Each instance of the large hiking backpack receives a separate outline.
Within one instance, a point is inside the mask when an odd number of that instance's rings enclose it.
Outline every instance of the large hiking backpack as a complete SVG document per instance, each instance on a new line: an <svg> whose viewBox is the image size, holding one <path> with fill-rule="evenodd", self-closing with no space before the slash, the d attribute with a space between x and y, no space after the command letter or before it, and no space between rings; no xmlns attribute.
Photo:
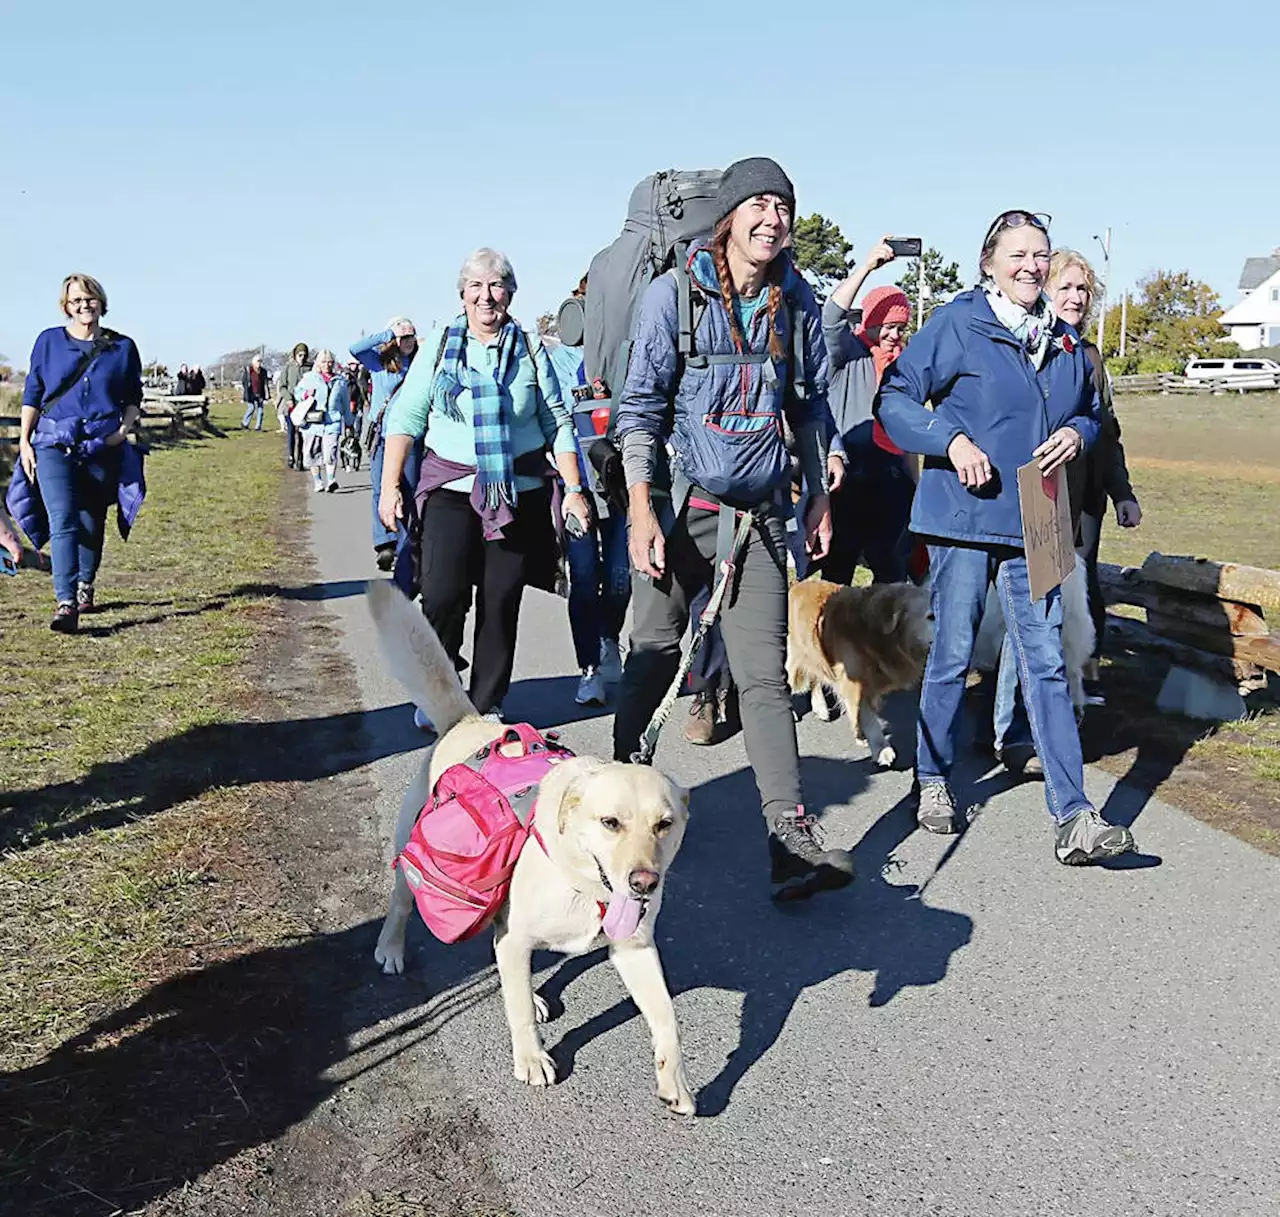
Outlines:
<svg viewBox="0 0 1280 1217"><path fill-rule="evenodd" d="M435 937L448 944L465 940L483 931L492 922L507 897L516 863L531 833L538 785L552 766L573 756L552 734L545 736L527 723L509 727L502 736L441 775L396 862L412 890L419 913Z"/></svg>
<svg viewBox="0 0 1280 1217"><path fill-rule="evenodd" d="M635 318L641 296L654 278L675 266L683 266L685 253L694 239L709 235L714 226L715 199L722 174L720 170L664 171L646 177L633 190L621 236L594 257L589 267L584 322L584 364L588 384L601 380L609 400L598 399L597 405L611 404L622 391Z"/></svg>

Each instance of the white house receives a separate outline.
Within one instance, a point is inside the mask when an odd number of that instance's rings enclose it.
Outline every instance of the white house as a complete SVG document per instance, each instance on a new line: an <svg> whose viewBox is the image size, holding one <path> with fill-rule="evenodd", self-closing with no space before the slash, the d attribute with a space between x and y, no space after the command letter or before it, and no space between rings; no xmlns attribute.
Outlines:
<svg viewBox="0 0 1280 1217"><path fill-rule="evenodd" d="M1280 248L1267 257L1247 258L1238 286L1243 298L1221 316L1221 323L1235 342L1245 351L1280 345Z"/></svg>

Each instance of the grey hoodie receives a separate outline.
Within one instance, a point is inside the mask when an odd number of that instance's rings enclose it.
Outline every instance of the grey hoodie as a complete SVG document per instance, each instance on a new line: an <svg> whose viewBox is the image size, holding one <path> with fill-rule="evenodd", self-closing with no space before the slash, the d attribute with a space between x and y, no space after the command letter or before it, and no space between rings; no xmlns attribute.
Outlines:
<svg viewBox="0 0 1280 1217"><path fill-rule="evenodd" d="M842 308L829 298L823 305L822 314L823 333L829 361L828 402L836 428L846 448L871 444L872 407L878 387L874 361L869 347L853 333L850 322L860 317L860 310Z"/></svg>

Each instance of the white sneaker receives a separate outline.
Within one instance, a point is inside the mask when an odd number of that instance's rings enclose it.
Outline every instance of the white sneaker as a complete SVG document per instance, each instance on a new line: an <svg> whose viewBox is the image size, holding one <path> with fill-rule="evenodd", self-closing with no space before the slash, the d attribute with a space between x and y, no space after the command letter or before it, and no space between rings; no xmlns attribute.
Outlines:
<svg viewBox="0 0 1280 1217"><path fill-rule="evenodd" d="M606 685L617 685L621 683L622 677L622 659L619 642L615 639L601 639L600 650L600 661L598 671L600 677Z"/></svg>
<svg viewBox="0 0 1280 1217"><path fill-rule="evenodd" d="M325 493L325 486L323 482L318 480L313 480L313 493Z"/></svg>
<svg viewBox="0 0 1280 1217"><path fill-rule="evenodd" d="M605 705L607 697L602 678L599 669L589 665L583 671L575 698L576 703L580 705Z"/></svg>
<svg viewBox="0 0 1280 1217"><path fill-rule="evenodd" d="M415 727L426 732L435 733L434 725L426 714L422 709L415 707L414 712L414 723Z"/></svg>

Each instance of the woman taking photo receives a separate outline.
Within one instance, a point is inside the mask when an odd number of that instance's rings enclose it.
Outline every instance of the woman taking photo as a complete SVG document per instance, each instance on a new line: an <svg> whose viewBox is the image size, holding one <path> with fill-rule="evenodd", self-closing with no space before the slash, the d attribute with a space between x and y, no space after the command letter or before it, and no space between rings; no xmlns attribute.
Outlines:
<svg viewBox="0 0 1280 1217"><path fill-rule="evenodd" d="M817 302L784 253L794 216L795 190L783 170L768 158L753 158L730 165L718 188L715 233L692 251L686 268L704 306L693 337L698 364L678 359L678 286L674 272L658 277L643 295L617 421L629 494L634 624L614 733L614 758L628 761L676 672L692 599L714 581L720 534L735 528L736 513L753 509L757 517L737 562L737 577L719 618L740 707L746 744L768 828L774 897L791 900L850 883L854 870L848 852L825 849L801 796L796 734L785 670L787 619L787 521L791 513L791 461L783 437L785 411L812 498L804 522L810 557L822 558L830 540L830 511L826 477L826 357ZM795 368L791 342L797 309L803 314L803 369Z"/></svg>
<svg viewBox="0 0 1280 1217"><path fill-rule="evenodd" d="M108 310L104 287L91 276L76 274L64 278L59 302L68 324L43 330L33 346L22 399L19 465L8 495L11 510L37 549L42 546L46 513L57 607L50 626L57 632L75 633L80 614L94 611L94 582L102 556L108 507L118 503L122 535L127 535L143 495L141 456L125 442L139 415L142 393L140 356L133 340L100 325Z"/></svg>
<svg viewBox="0 0 1280 1217"><path fill-rule="evenodd" d="M304 459L313 476L313 490L317 493L338 490L337 474L338 446L344 427L350 423L350 398L348 383L338 370L332 352L326 349L318 352L312 369L303 375L294 392L296 402L291 415L294 426L301 431Z"/></svg>
<svg viewBox="0 0 1280 1217"><path fill-rule="evenodd" d="M1062 599L1058 590L1031 602L1018 496L1017 469L1033 460L1046 477L1081 455L1099 432L1093 371L1072 329L1059 319L1043 291L1051 267L1047 218L1019 209L998 215L984 237L979 260L980 285L941 307L884 375L876 414L894 444L926 457L911 516L912 531L928 542L935 627L921 694L917 739L918 824L932 833L956 833L960 827L949 782L964 684L988 587L994 580L1015 651L1034 744L1043 764L1047 807L1055 823L1055 855L1062 864L1085 864L1110 858L1134 848L1129 829L1104 822L1084 791L1082 752L1066 678L1062 644Z"/></svg>
<svg viewBox="0 0 1280 1217"><path fill-rule="evenodd" d="M389 531L408 518L401 481L415 443L426 441L417 490L421 510L420 575L423 612L456 663L474 587L475 617L469 696L479 713L498 715L512 677L521 596L538 560L554 550L548 449L564 482L563 509L587 531L592 523L569 410L561 401L556 377L542 344L519 326L508 310L517 287L514 272L504 254L481 248L462 265L457 285L464 309L444 333L431 334L426 350L441 353L437 362L422 357L413 363L383 422L385 457L378 514ZM414 717L420 726L431 727L419 711Z"/></svg>
<svg viewBox="0 0 1280 1217"><path fill-rule="evenodd" d="M404 317L391 318L383 330L360 340L349 348L351 355L372 374L366 448L369 454L372 495L372 538L378 568L388 572L394 565L400 537L407 537L407 531L402 527L399 533L385 526L379 517L379 502L384 459L383 424L388 404L401 387L418 349L416 330L412 321ZM416 486L423 448L419 440L406 458L403 479L410 492Z"/></svg>

